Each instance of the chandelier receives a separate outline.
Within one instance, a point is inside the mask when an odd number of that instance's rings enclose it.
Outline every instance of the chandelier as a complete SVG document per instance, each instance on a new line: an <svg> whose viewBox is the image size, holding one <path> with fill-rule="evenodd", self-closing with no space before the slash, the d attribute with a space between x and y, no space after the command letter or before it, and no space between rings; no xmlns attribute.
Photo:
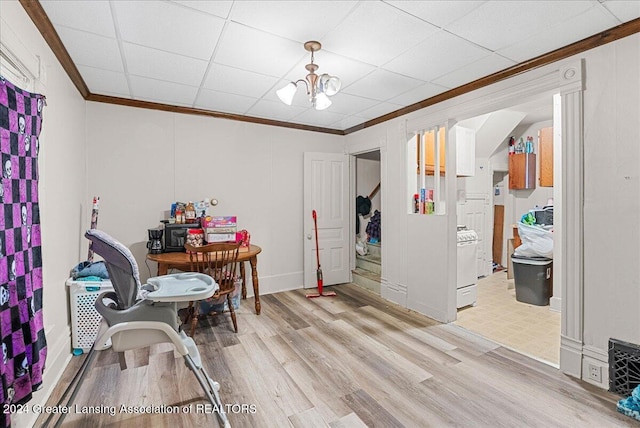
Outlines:
<svg viewBox="0 0 640 428"><path fill-rule="evenodd" d="M281 101L288 105L291 105L298 86L299 81L305 84L307 94L312 105L317 110L323 110L329 107L332 103L329 97L335 95L340 89L341 83L339 78L325 73L318 75L314 72L318 71L319 66L314 63L314 53L320 50L321 46L320 42L314 41L309 41L304 44L304 48L311 53L311 62L304 67L309 73L304 79L300 79L294 82L290 82L285 86L276 92Z"/></svg>

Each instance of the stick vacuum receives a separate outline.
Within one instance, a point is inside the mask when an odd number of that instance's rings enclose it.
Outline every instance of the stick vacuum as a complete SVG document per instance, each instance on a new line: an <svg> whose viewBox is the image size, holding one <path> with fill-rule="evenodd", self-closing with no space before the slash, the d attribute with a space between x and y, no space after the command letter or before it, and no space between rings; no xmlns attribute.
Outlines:
<svg viewBox="0 0 640 428"><path fill-rule="evenodd" d="M323 281L319 255L318 231L317 224L317 213L313 209L312 214L314 222L315 231L315 235L317 266L317 277L318 293L310 293L305 296L308 298L313 298L322 296L327 297L331 297L336 296L335 292L331 291L323 293Z"/></svg>

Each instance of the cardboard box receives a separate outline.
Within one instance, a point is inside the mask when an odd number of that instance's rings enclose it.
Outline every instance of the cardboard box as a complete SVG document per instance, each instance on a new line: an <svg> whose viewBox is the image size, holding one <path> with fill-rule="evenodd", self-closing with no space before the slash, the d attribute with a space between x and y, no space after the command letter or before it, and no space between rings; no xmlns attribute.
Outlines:
<svg viewBox="0 0 640 428"><path fill-rule="evenodd" d="M206 239L207 243L228 242L236 242L236 233L207 233L206 235Z"/></svg>
<svg viewBox="0 0 640 428"><path fill-rule="evenodd" d="M227 229L230 228L237 228L237 216L207 216L202 219L202 227L206 229L210 229L223 228Z"/></svg>

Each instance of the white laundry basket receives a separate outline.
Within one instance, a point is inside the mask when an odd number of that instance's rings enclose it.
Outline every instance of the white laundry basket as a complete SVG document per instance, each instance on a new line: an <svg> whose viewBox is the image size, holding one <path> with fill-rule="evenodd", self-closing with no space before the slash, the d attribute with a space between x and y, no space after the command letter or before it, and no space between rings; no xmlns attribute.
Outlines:
<svg viewBox="0 0 640 428"><path fill-rule="evenodd" d="M100 281L77 281L70 278L65 282L69 289L69 301L71 317L72 339L73 354L78 355L89 351L92 347L96 338L102 317L96 310L94 306L97 297L102 293L108 291L113 291L112 283L108 280Z"/></svg>

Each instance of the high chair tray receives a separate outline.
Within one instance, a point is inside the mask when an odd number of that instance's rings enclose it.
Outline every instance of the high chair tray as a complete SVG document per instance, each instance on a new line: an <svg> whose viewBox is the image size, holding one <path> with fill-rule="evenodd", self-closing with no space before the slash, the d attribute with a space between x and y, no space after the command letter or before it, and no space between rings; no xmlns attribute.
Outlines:
<svg viewBox="0 0 640 428"><path fill-rule="evenodd" d="M211 276L199 273L190 272L188 273L179 273L155 277L147 279L147 284L151 285L156 289L148 293L146 298L153 301L162 302L192 301L205 299L212 296L220 287Z"/></svg>

